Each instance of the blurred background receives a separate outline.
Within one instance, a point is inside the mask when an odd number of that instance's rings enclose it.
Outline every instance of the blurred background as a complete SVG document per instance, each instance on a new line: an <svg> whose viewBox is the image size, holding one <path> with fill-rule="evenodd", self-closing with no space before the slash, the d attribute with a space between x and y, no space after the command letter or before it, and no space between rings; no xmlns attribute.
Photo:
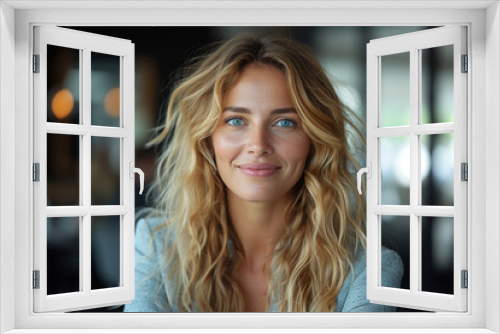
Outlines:
<svg viewBox="0 0 500 334"><path fill-rule="evenodd" d="M366 45L371 40L431 28L426 27L183 27L66 27L72 29L131 40L135 45L135 104L136 166L145 172L145 194L152 179L155 167L155 151L144 147L160 117L160 108L173 84L174 73L190 58L200 54L200 49L216 42L222 42L240 33L279 34L289 36L309 46L323 65L343 102L355 112L362 120L366 120ZM79 51L55 46L48 46L48 90L47 121L79 124L81 117L79 106ZM47 219L48 293L52 294L79 291L79 218L61 218ZM453 48L449 46L422 51L422 123L453 122ZM453 218L425 217L422 221L423 256L422 265L422 291L453 294ZM47 134L48 183L47 188L47 206L79 205L80 172L79 168L80 140L78 136ZM421 189L423 205L438 205L453 206L453 134L421 135ZM91 113L92 125L116 127L120 125L120 59L115 56L92 53L91 64ZM119 286L120 260L120 216L92 217L92 290ZM382 57L381 97L382 101L381 127L409 125L409 53ZM92 136L91 145L91 205L118 205L120 201L120 139ZM381 137L382 204L409 205L410 152L409 137ZM409 217L395 216L381 216L382 244L397 251L403 259L405 270L401 289L409 289ZM136 212L147 205L139 192L138 176L136 179ZM122 311L120 306L89 310L93 312ZM357 156L361 166L365 166L365 157L363 152ZM415 311L399 308L398 311Z"/></svg>

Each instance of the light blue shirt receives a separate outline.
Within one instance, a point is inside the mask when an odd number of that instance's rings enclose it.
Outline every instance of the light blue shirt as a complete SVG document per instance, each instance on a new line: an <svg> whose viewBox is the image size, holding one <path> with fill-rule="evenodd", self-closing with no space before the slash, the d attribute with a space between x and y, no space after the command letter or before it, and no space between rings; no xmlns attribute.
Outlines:
<svg viewBox="0 0 500 334"><path fill-rule="evenodd" d="M163 256L165 245L164 229L157 231L154 235L150 252L150 239L151 233L160 223L160 219L140 219L136 226L135 249L135 280L136 286L135 299L129 304L125 305L124 312L165 312L167 301L165 290L162 284L174 284L167 280L165 269L160 274L152 275L163 262ZM337 298L335 312L395 312L395 307L370 303L366 298L366 256L362 250L358 256L351 271L346 278ZM399 288L403 272L403 265L398 253L383 247L381 256L382 268L382 286ZM276 305L272 304L269 312L277 312ZM172 312L180 312L174 301Z"/></svg>

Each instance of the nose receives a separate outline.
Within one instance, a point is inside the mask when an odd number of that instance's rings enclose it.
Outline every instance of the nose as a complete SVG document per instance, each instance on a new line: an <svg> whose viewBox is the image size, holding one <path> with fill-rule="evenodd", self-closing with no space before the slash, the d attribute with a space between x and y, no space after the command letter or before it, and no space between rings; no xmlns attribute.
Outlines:
<svg viewBox="0 0 500 334"><path fill-rule="evenodd" d="M271 154L274 152L273 148L269 139L269 134L265 126L260 126L252 129L249 134L249 139L247 147L247 153L256 156L266 156Z"/></svg>

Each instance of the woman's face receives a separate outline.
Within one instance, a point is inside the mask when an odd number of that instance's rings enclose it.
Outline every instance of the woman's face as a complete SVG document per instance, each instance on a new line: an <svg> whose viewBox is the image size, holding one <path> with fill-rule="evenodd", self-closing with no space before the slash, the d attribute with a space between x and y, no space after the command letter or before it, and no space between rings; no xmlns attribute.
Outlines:
<svg viewBox="0 0 500 334"><path fill-rule="evenodd" d="M284 73L275 67L261 64L251 64L244 69L238 81L224 96L221 119L212 136L212 140L218 171L228 191L228 196L234 195L245 201L258 202L276 201L287 195L302 176L310 147L310 140L303 131L301 121L292 104Z"/></svg>

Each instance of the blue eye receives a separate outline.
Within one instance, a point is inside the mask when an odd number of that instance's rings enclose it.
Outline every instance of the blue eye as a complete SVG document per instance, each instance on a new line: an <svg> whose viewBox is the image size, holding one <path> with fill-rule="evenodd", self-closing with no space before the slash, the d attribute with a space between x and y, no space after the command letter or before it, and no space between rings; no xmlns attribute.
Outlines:
<svg viewBox="0 0 500 334"><path fill-rule="evenodd" d="M295 122L291 120L287 119L282 119L275 123L279 126L284 127L291 127L295 126Z"/></svg>
<svg viewBox="0 0 500 334"><path fill-rule="evenodd" d="M226 123L231 126L238 126L243 125L243 120L239 118L234 118L227 120Z"/></svg>

